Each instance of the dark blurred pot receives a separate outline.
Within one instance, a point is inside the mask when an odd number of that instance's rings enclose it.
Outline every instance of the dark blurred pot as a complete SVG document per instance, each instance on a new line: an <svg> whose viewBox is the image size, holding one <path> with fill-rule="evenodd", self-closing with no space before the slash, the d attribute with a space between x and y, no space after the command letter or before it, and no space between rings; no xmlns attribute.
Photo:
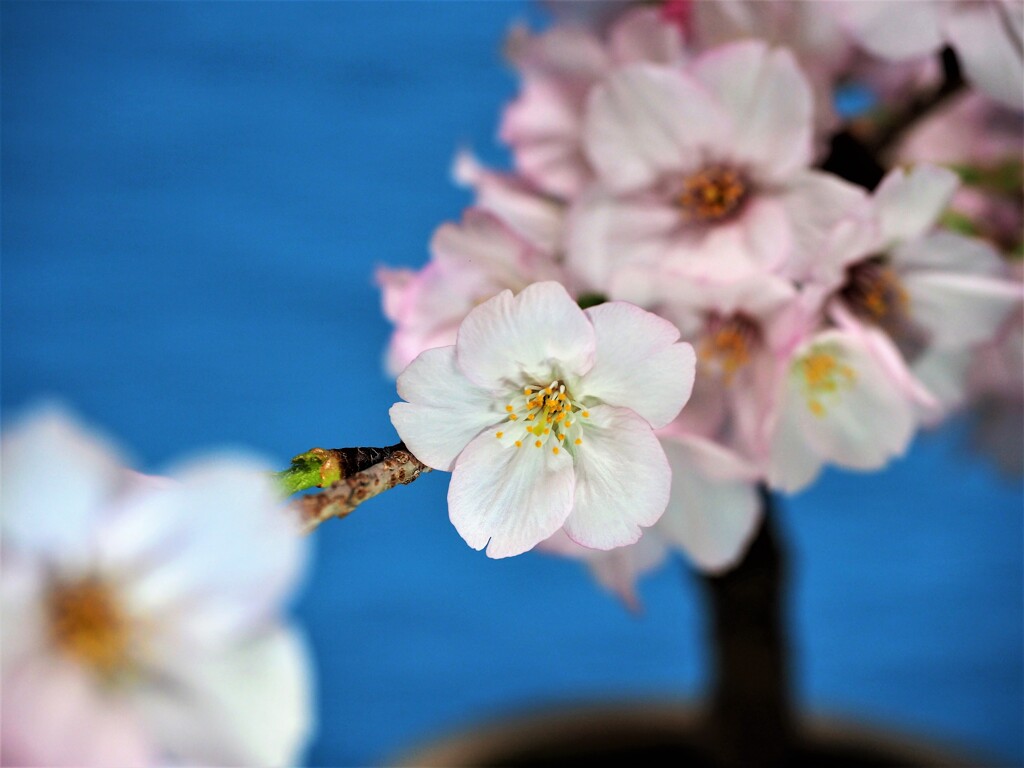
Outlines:
<svg viewBox="0 0 1024 768"><path fill-rule="evenodd" d="M465 766L592 766L601 762L626 765L713 766L701 746L699 710L686 704L641 702L627 704L581 706L538 712L484 725L434 742L404 756L396 765L455 768ZM841 721L816 718L802 721L792 765L821 767L872 766L919 766L929 768L993 764L989 761L872 728Z"/></svg>

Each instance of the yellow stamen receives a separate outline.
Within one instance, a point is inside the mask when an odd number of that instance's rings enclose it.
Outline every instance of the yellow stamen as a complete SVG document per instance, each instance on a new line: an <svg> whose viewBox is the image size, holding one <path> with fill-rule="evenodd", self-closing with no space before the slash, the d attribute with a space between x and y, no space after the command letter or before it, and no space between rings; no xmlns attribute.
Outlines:
<svg viewBox="0 0 1024 768"><path fill-rule="evenodd" d="M538 439L535 443L535 447L538 448L540 448L542 444L543 443L539 440Z"/></svg>
<svg viewBox="0 0 1024 768"><path fill-rule="evenodd" d="M574 441L576 445L581 445L582 443L582 439L580 438L576 438L576 440Z"/></svg>
<svg viewBox="0 0 1024 768"><path fill-rule="evenodd" d="M502 438L504 433L502 431L498 431L496 434L496 437L500 439L501 438Z"/></svg>

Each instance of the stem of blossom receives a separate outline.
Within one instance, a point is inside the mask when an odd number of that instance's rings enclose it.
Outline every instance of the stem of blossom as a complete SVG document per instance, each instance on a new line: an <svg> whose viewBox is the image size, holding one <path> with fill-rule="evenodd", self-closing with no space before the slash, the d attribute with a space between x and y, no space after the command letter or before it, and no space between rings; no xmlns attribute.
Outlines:
<svg viewBox="0 0 1024 768"><path fill-rule="evenodd" d="M332 517L343 518L366 500L394 487L410 483L430 469L410 453L403 443L384 448L314 449L293 459L293 467L299 458L301 464L314 464L319 461L318 477L314 477L308 468L300 469L294 477L303 476L303 482L318 480L299 489L327 486L324 491L299 498L292 503L298 515L303 532L308 533ZM313 459L304 459L311 454Z"/></svg>
<svg viewBox="0 0 1024 768"><path fill-rule="evenodd" d="M708 750L715 764L722 766L780 766L790 764L794 743L794 723L790 685L787 627L784 614L787 572L784 554L776 528L776 522L770 491L761 487L763 513L761 527L741 563L723 575L702 577L711 610L713 677L707 723Z"/></svg>

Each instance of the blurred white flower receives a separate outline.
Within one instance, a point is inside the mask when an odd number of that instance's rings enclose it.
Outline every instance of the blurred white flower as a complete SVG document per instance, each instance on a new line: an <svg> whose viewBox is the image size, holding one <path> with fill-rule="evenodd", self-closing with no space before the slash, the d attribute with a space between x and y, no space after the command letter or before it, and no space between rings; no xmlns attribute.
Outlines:
<svg viewBox="0 0 1024 768"><path fill-rule="evenodd" d="M59 411L46 409L4 433L2 441L2 760L5 765L131 766L175 763L217 765L284 765L297 759L311 728L309 663L299 635L283 621L282 609L295 584L304 551L282 510L268 474L250 459L223 456L185 466L171 478L146 477L125 469L112 449Z"/></svg>

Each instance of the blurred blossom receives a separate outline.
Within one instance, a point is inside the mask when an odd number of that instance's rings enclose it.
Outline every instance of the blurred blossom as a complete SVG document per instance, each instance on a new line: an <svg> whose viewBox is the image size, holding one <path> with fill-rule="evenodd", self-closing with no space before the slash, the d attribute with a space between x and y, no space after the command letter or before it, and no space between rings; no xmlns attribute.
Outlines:
<svg viewBox="0 0 1024 768"><path fill-rule="evenodd" d="M1010 107L1024 109L1024 4L1018 0L916 0L912 2L893 2L889 0L850 0L836 4L847 26L864 48L874 55L893 61L921 58L935 53L948 44L955 50L967 80L993 98Z"/></svg>
<svg viewBox="0 0 1024 768"><path fill-rule="evenodd" d="M558 282L532 284L516 296L506 290L472 310L460 326L456 345L425 351L398 377L398 394L407 401L392 406L391 418L401 438L422 462L453 474L448 496L451 521L469 545L495 558L520 554L562 529L576 543L595 549L609 549L636 541L664 512L669 496L670 472L664 452L653 431L673 420L689 397L694 377L694 352L670 323L632 305L615 302L582 311Z"/></svg>
<svg viewBox="0 0 1024 768"><path fill-rule="evenodd" d="M636 264L671 270L699 281L731 279L742 275L774 273L798 276L833 223L861 200L861 191L838 178L809 168L812 157L812 98L810 86L789 53L754 40L722 46L699 56L686 69L642 64L618 70L596 89L590 100L584 141L601 181L581 196L570 215L568 264L585 278L590 288L617 299L622 269Z"/></svg>
<svg viewBox="0 0 1024 768"><path fill-rule="evenodd" d="M580 27L556 26L542 34L533 35L524 29L515 29L507 44L507 53L522 77L521 93L504 111L501 126L501 138L511 147L517 171L548 193L565 199L574 198L593 177L593 170L583 146L585 113L592 88L618 68L639 62L667 64L679 63L682 55L681 38L677 26L666 23L655 9L639 9L626 12L610 27L606 42L589 30Z"/></svg>
<svg viewBox="0 0 1024 768"><path fill-rule="evenodd" d="M280 507L278 494L262 466L244 457L221 456L186 465L169 478L147 477L128 470L110 447L60 411L44 409L4 433L2 441L2 597L3 765L127 766L160 764L281 765L296 761L311 729L309 663L301 640L282 615L286 599L294 589L304 550Z"/></svg>
<svg viewBox="0 0 1024 768"><path fill-rule="evenodd" d="M1024 160L1024 113L1003 107L977 93L967 92L938 109L914 127L893 153L898 162L928 162L955 166L963 171L965 180L950 204L953 209L966 217L971 227L1006 251L1011 252L1020 247L1024 231L1024 201L1021 184L1021 166Z"/></svg>
<svg viewBox="0 0 1024 768"><path fill-rule="evenodd" d="M421 271L380 269L377 278L383 288L385 314L396 326L388 350L388 369L397 376L422 350L454 344L459 325L468 312L483 301L506 289L520 291L532 282L562 278L561 269L547 253L525 239L491 213L471 208L465 213L461 224L445 224L437 230L431 243L432 262Z"/></svg>

